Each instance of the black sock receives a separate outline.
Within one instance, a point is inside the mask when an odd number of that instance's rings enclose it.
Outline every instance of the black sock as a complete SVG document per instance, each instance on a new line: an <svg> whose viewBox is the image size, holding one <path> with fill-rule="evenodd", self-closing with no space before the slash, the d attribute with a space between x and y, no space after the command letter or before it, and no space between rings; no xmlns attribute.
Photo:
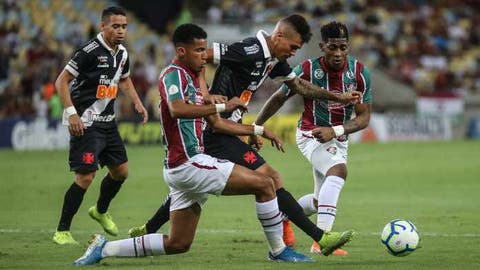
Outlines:
<svg viewBox="0 0 480 270"><path fill-rule="evenodd" d="M62 211L59 223L57 227L57 231L69 231L73 217L78 210L83 200L84 195L86 191L74 182L69 188L65 194L63 204Z"/></svg>
<svg viewBox="0 0 480 270"><path fill-rule="evenodd" d="M107 173L107 174L103 179L102 184L101 182L100 194L97 203L97 211L102 214L106 212L112 199L115 197L124 182L124 180L120 181L115 180L111 177L109 173Z"/></svg>
<svg viewBox="0 0 480 270"><path fill-rule="evenodd" d="M169 220L170 216L169 217L170 211L170 204L171 200L170 196L168 196L154 215L146 224L146 227L147 233L154 233L158 231L162 225L166 223Z"/></svg>
<svg viewBox="0 0 480 270"><path fill-rule="evenodd" d="M324 231L319 228L305 215L303 210L296 200L293 197L290 193L283 188L281 188L276 191L278 201L279 209L298 227L313 239L317 242L320 240L323 235Z"/></svg>

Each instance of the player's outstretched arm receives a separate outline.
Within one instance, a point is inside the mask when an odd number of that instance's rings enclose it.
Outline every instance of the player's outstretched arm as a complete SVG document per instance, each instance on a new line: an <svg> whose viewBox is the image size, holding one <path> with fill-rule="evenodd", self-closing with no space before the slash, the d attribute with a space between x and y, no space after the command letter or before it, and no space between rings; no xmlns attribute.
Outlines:
<svg viewBox="0 0 480 270"><path fill-rule="evenodd" d="M319 99L330 100L346 104L351 103L355 104L358 103L361 97L361 93L357 91L350 91L346 93L339 94L333 93L319 86L315 85L310 82L298 77L296 77L293 79L284 83L293 91L298 94L310 99Z"/></svg>
<svg viewBox="0 0 480 270"><path fill-rule="evenodd" d="M130 98L134 104L136 112L142 115L144 125L148 120L148 113L144 106L143 105L131 80L130 77L126 77L128 78L121 79L119 83L119 88L127 93L127 94Z"/></svg>
<svg viewBox="0 0 480 270"><path fill-rule="evenodd" d="M236 122L222 118L217 114L206 117L207 122L208 122L210 127L216 132L221 133L237 136L254 135L261 136L271 141L272 145L276 147L280 151L284 152L283 145L282 141L272 132L266 129L262 126L256 125L248 125L240 124Z"/></svg>
<svg viewBox="0 0 480 270"><path fill-rule="evenodd" d="M255 120L255 124L262 125L272 116L277 112L290 97L285 94L282 89L284 87L282 86L272 95L262 107Z"/></svg>
<svg viewBox="0 0 480 270"><path fill-rule="evenodd" d="M173 100L168 103L169 107L169 111L172 118L197 118L204 117L221 112L230 112L238 108L246 109L245 105L238 97L234 97L227 102L226 103L201 105L190 104L181 99L177 99Z"/></svg>

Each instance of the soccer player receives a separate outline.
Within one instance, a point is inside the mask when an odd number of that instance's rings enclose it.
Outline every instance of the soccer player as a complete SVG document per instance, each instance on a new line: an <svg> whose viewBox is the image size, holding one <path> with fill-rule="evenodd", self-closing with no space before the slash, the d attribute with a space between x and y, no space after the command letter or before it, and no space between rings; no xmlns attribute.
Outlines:
<svg viewBox="0 0 480 270"><path fill-rule="evenodd" d="M98 35L76 51L71 59L57 78L55 85L64 108L63 123L67 125L71 135L70 142L69 164L71 171L75 171L75 179L65 194L60 220L56 231L53 237L53 241L58 244L73 244L77 243L70 233L70 228L73 217L79 209L86 191L92 182L98 169L98 165L107 166L108 172L104 177L101 185L100 194L96 205L91 207L88 212L93 219L100 223L105 231L112 235L118 235L118 229L107 210L110 203L120 189L128 175L128 161L124 144L119 134L115 120L114 104L118 89L123 90L133 101L136 111L143 116L143 124L148 120L148 115L138 96L130 78L129 59L128 52L122 44L127 31L127 21L126 14L120 7L110 7L103 10L101 20L101 31ZM68 85L73 81L70 90Z"/></svg>
<svg viewBox="0 0 480 270"><path fill-rule="evenodd" d="M351 91L344 93L335 93L314 85L310 82L299 77L294 73L286 61L286 59L292 56L311 38L310 27L303 17L295 14L280 20L277 24L272 35L260 30L255 37L247 38L242 41L230 45L214 43L213 48L208 50L209 60L219 64L209 93L223 95L229 98L238 97L247 104L251 97L268 76L275 80L284 82L296 93L312 99L328 99L344 103L356 102L359 96L359 92ZM343 245L352 238L353 232L349 231L338 233L331 232L325 233L309 220L298 203L289 192L284 189L282 179L279 173L268 164L264 160L253 147L242 141L239 137L219 133L208 126L204 132L205 148L206 153L217 158L226 159L273 178L275 185L280 210L301 229L324 248L323 254L328 255L335 249ZM168 219L169 198L165 202L151 219L144 225L129 229L130 236L136 236L151 232L156 232ZM220 115L224 118L236 122L241 122L243 110L236 110L232 112L225 112ZM289 245L293 245L295 239L289 224L285 223L284 241Z"/></svg>
<svg viewBox="0 0 480 270"><path fill-rule="evenodd" d="M333 21L321 27L321 33L322 41L319 45L323 56L306 60L294 68L295 75L333 92L344 93L355 90L362 93L361 103L355 104L343 104L335 102L313 100L309 98L304 98L304 110L298 125L296 136L297 145L301 152L313 166L314 193L303 196L298 200L307 216L317 212L317 226L327 232L331 230L336 216L338 198L347 178L347 165L348 135L363 129L369 124L372 97L370 74L367 67L363 63L348 55L349 47L349 39L348 28L342 23ZM264 123L283 105L286 100L295 94L288 85L283 85L264 105L255 122L260 125ZM320 248L315 241L311 249L311 253L320 253ZM346 255L347 251L339 249L333 253L339 255ZM355 116L351 118L354 111Z"/></svg>
<svg viewBox="0 0 480 270"><path fill-rule="evenodd" d="M187 252L193 241L202 208L209 194L221 195L240 195L251 194L255 196L257 216L262 226L270 248L269 259L275 261L300 262L312 262L312 259L294 251L291 247L286 247L282 239L282 223L272 178L226 160L221 160L204 154L202 135L203 116L214 131L237 135L260 135L270 140L279 150L283 150L281 142L274 134L260 126L239 124L219 117L218 112L231 112L239 107L245 109L244 103L236 96L226 103L205 105L201 89L208 91L202 71L206 64L207 35L203 29L193 24L185 24L178 27L173 34L173 40L176 51L176 58L161 72L159 87L161 97L160 108L160 115L167 152L164 163L164 179L170 187L170 214L171 226L169 235L149 234L134 238L108 242L104 236L96 235L92 243L82 257L75 261L75 265L88 265L95 264L103 258L112 256L125 257L141 257L155 255L169 255Z"/></svg>

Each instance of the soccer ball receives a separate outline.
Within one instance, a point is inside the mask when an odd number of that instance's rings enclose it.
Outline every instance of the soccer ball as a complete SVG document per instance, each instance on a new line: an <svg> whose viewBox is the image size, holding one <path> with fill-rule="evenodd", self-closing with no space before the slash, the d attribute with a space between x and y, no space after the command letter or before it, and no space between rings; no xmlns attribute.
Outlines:
<svg viewBox="0 0 480 270"><path fill-rule="evenodd" d="M395 219L386 224L384 228L381 236L381 240L382 244L386 247L389 253L395 256L407 256L418 248L419 240L420 240L419 235L415 226L411 221L403 219Z"/></svg>

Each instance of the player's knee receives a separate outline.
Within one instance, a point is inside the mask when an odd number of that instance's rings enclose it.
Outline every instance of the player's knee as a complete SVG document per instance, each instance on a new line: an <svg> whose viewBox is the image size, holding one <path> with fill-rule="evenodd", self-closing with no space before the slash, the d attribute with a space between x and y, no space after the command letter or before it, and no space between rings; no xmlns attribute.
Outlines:
<svg viewBox="0 0 480 270"><path fill-rule="evenodd" d="M128 167L125 163L115 168L109 170L111 175L113 179L118 181L122 181L127 180L129 172Z"/></svg>
<svg viewBox="0 0 480 270"><path fill-rule="evenodd" d="M169 243L168 248L168 254L173 254L184 253L188 252L191 246L192 242L193 241L188 241L184 240L186 241L177 241Z"/></svg>
<svg viewBox="0 0 480 270"><path fill-rule="evenodd" d="M85 189L87 189L93 181L93 180L95 176L95 172L91 172L89 173L84 174L82 173L77 173L76 176L75 182L81 187Z"/></svg>
<svg viewBox="0 0 480 270"><path fill-rule="evenodd" d="M261 196L270 197L274 197L275 195L275 187L273 178L269 177L270 176L261 175L258 180L257 183L257 194Z"/></svg>

